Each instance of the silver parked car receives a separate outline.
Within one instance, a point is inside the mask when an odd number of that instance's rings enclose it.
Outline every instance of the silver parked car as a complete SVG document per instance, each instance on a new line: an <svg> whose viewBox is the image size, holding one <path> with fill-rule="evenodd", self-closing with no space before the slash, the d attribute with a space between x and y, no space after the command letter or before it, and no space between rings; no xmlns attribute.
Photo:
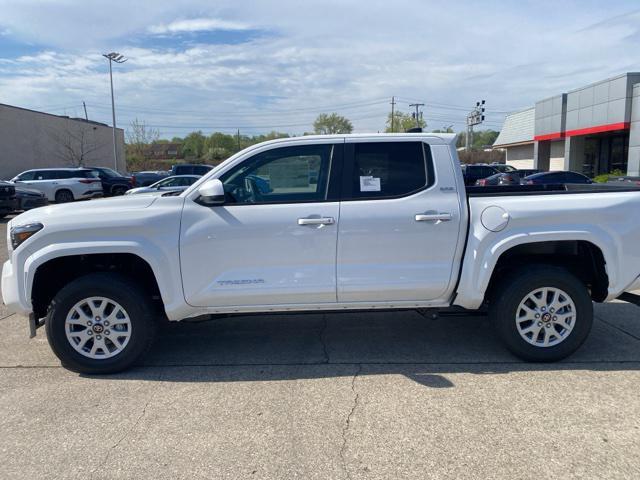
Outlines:
<svg viewBox="0 0 640 480"><path fill-rule="evenodd" d="M175 176L171 176L158 181L150 186L134 188L127 191L125 194L158 193L173 192L183 191L202 177L198 175L177 175Z"/></svg>

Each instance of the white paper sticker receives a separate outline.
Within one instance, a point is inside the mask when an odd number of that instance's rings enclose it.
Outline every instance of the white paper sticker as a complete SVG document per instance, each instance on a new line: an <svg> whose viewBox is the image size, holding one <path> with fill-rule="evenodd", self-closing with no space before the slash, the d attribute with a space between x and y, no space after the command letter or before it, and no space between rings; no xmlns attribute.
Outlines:
<svg viewBox="0 0 640 480"><path fill-rule="evenodd" d="M360 176L360 192L381 191L381 181L380 177L366 176Z"/></svg>

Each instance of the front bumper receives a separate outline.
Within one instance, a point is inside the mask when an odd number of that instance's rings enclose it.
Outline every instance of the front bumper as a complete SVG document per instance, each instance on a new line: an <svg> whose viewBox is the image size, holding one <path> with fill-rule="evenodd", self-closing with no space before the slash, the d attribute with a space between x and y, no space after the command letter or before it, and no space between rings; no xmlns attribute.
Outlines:
<svg viewBox="0 0 640 480"><path fill-rule="evenodd" d="M49 202L45 196L40 197L25 197L18 200L18 210L24 210L24 211L48 205Z"/></svg>
<svg viewBox="0 0 640 480"><path fill-rule="evenodd" d="M18 202L16 197L0 197L0 212L6 214L17 210Z"/></svg>
<svg viewBox="0 0 640 480"><path fill-rule="evenodd" d="M6 261L3 266L2 271L1 285L2 297L4 303L10 312L22 314L29 314L31 310L31 306L23 303L20 297L20 289L18 276L13 267L11 261Z"/></svg>

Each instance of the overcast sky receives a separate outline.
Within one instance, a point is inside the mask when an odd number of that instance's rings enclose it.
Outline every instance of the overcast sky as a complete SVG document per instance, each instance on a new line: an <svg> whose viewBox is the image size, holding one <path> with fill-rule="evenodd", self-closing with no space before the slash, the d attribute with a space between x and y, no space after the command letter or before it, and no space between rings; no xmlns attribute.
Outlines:
<svg viewBox="0 0 640 480"><path fill-rule="evenodd" d="M189 0L182 1L0 0L0 103L81 117L85 100L90 119L111 123L107 61L100 54L116 50L129 58L125 64L115 66L114 77L118 125L126 127L135 117L157 127L164 137L183 135L194 129L254 133L275 130L299 133L309 130L317 113L335 111L350 118L358 132L383 130L391 96L398 97L398 109L407 111L411 102L427 103L423 110L430 129L452 125L459 131L468 110L479 99L487 100L487 128L499 129L506 112L530 106L537 100L627 71L640 71L640 5L638 1L477 1L461 2L386 0L263 1Z"/></svg>

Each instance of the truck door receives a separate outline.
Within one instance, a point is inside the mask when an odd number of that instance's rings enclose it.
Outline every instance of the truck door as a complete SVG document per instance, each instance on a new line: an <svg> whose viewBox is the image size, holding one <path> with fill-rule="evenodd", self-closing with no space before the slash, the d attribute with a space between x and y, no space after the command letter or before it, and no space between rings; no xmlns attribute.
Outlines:
<svg viewBox="0 0 640 480"><path fill-rule="evenodd" d="M458 244L463 241L460 237L461 201L457 190L452 160L447 145L432 145L409 137L390 140L371 138L347 138L345 146L345 159L338 236L337 264L338 302L433 301L449 295L455 284Z"/></svg>
<svg viewBox="0 0 640 480"><path fill-rule="evenodd" d="M206 207L188 199L185 203L181 225L180 254L184 292L187 302L192 305L213 307L327 303L336 303L336 276L335 267L337 232L339 217L339 185L333 178L340 179L344 142L333 139L311 145L271 147L246 159L221 175L226 195L225 205Z"/></svg>

